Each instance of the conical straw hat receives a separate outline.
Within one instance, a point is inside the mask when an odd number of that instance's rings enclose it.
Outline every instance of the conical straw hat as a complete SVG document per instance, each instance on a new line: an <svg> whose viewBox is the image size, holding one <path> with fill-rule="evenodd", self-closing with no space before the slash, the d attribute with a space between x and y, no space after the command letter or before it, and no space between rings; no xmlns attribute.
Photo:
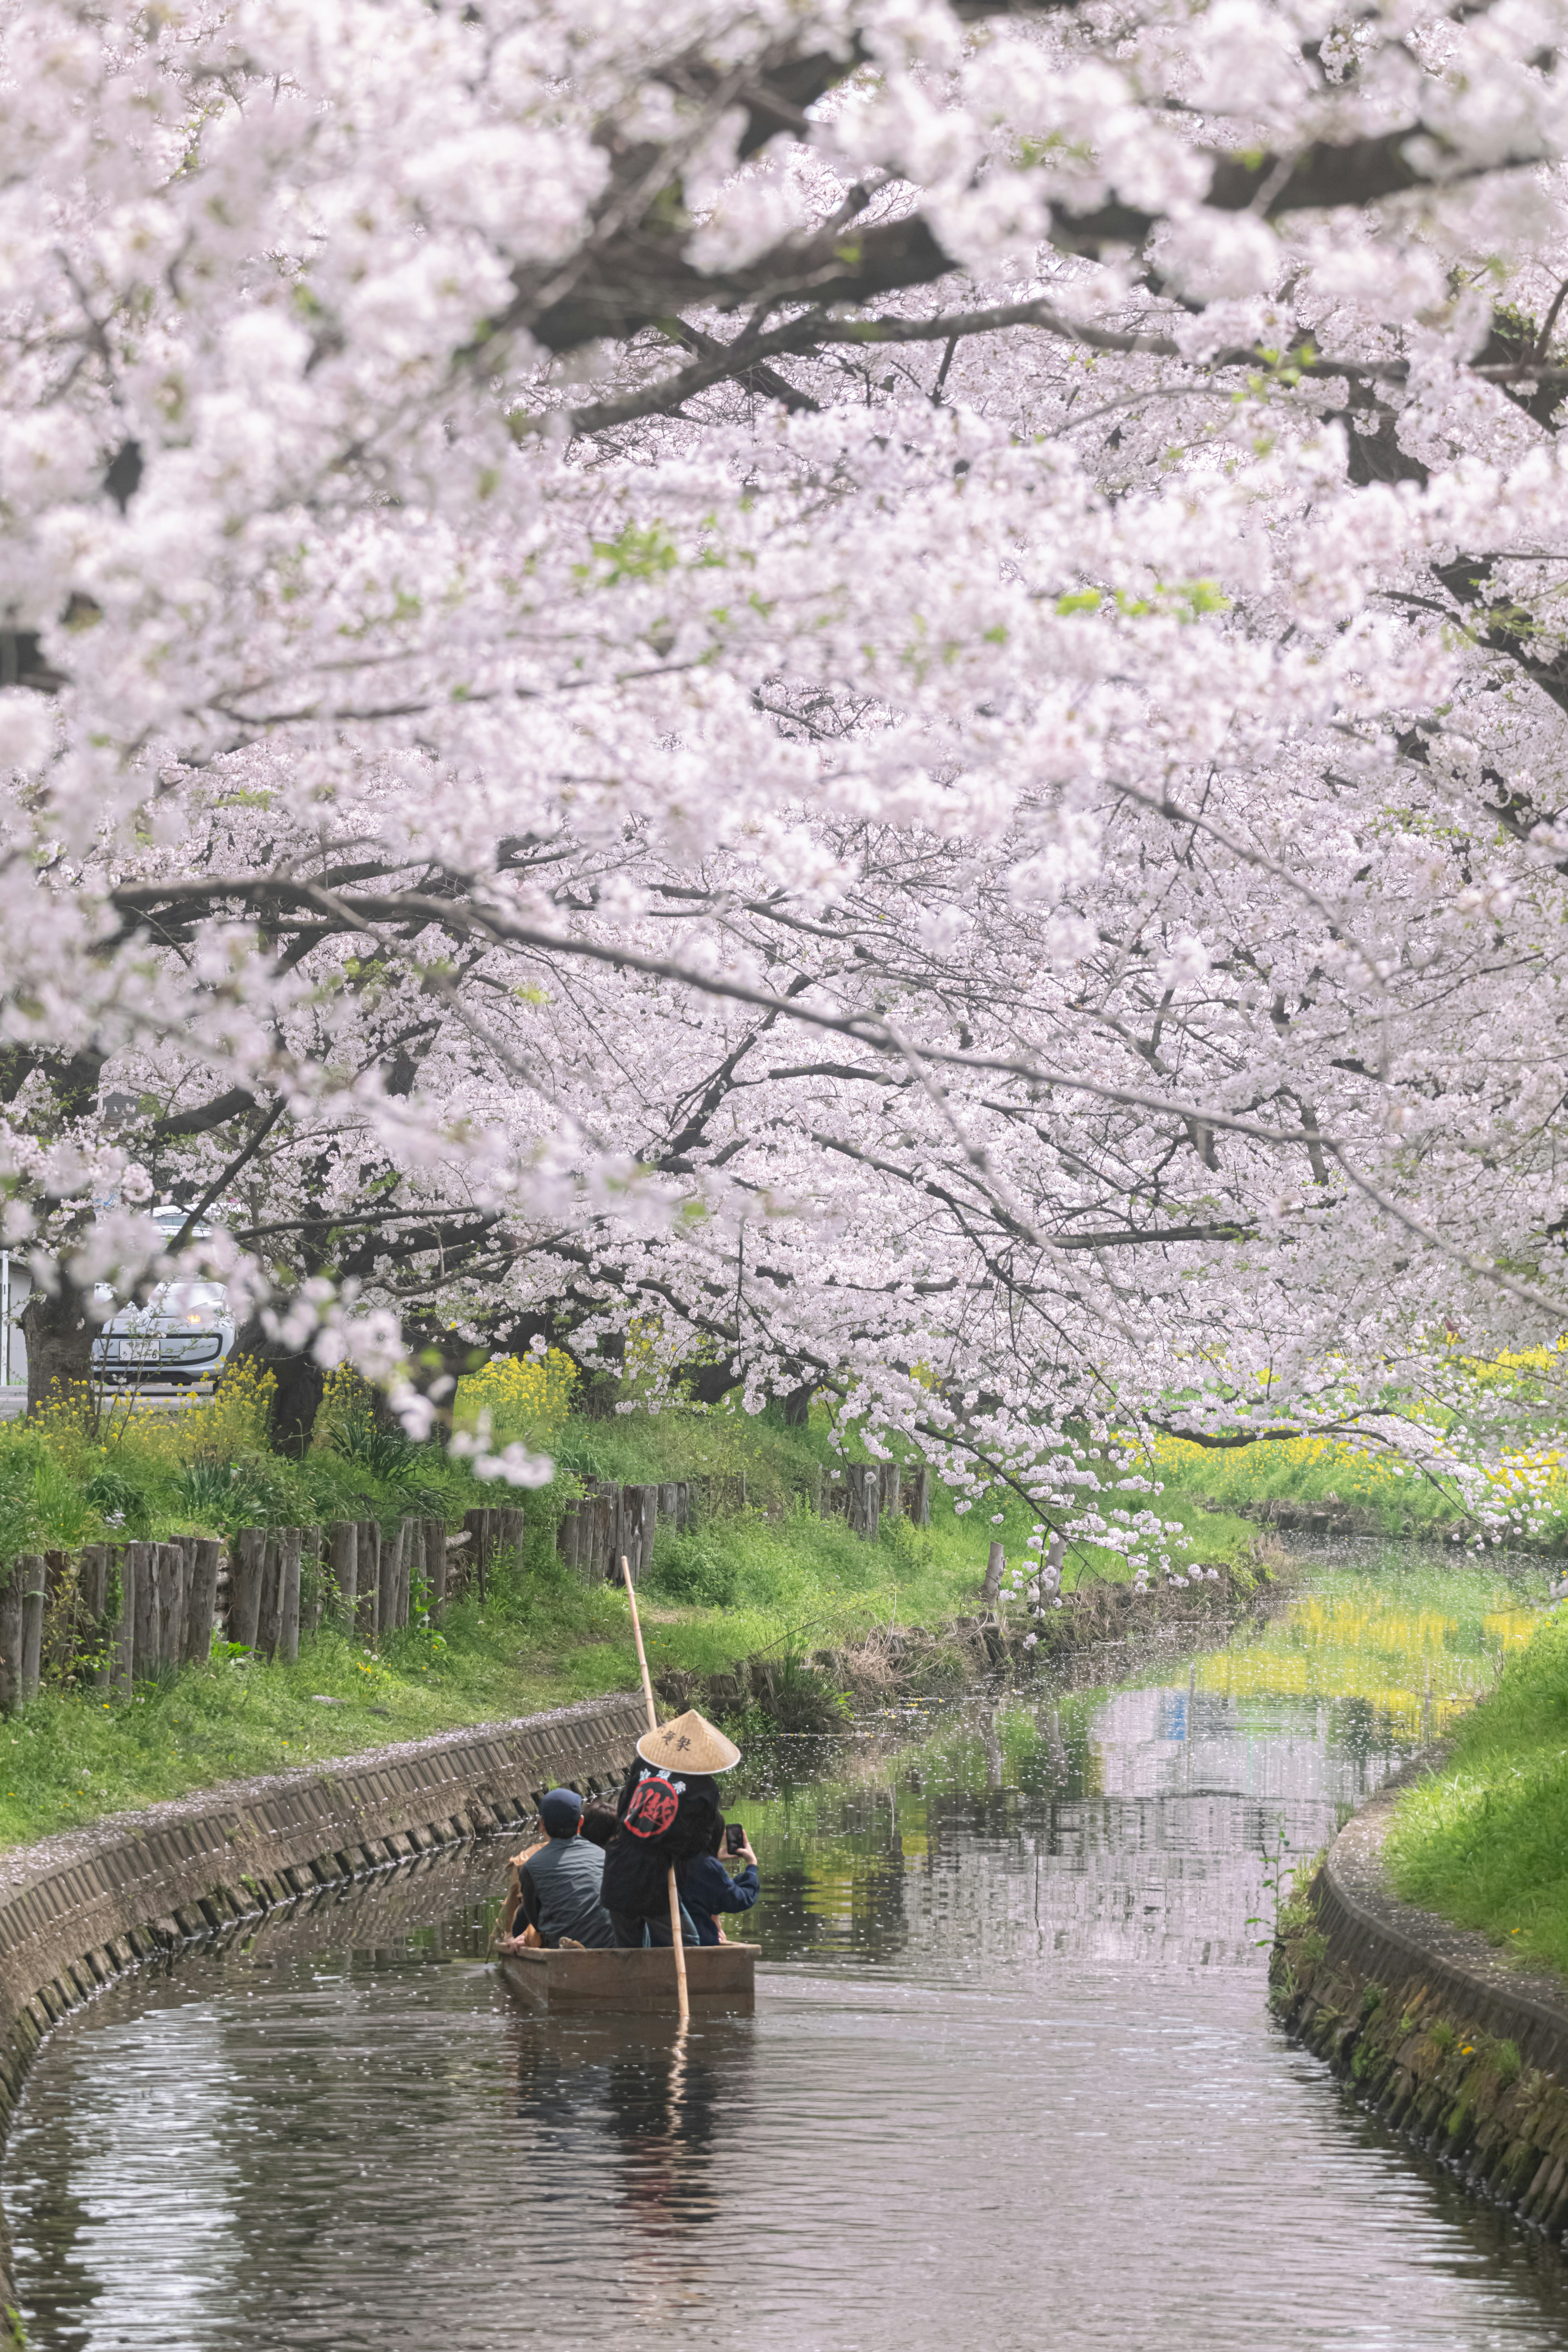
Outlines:
<svg viewBox="0 0 1568 2352"><path fill-rule="evenodd" d="M717 1773L731 1769L740 1759L740 1749L696 1710L689 1710L646 1735L637 1743L637 1755L659 1769L678 1769L696 1773Z"/></svg>

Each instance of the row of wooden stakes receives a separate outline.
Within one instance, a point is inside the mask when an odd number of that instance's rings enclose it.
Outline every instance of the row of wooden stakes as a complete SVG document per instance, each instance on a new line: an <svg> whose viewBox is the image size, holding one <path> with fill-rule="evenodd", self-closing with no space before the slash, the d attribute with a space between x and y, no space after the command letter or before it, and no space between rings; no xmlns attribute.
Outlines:
<svg viewBox="0 0 1568 2352"><path fill-rule="evenodd" d="M662 1520L684 1531L699 1513L742 1512L747 1508L747 1480L744 1473L658 1484L615 1485L592 1481L580 1499L568 1506L558 1523L557 1548L562 1559L588 1582L620 1582L620 1559L626 1558L635 1583L651 1563L656 1527ZM842 1475L817 1468L812 1498L818 1515L844 1514L853 1532L875 1541L881 1519L905 1514L919 1527L931 1524L931 1473L925 1466L905 1472L898 1463L847 1465Z"/></svg>
<svg viewBox="0 0 1568 2352"><path fill-rule="evenodd" d="M388 1528L373 1520L311 1527L240 1530L227 1549L217 1539L195 1538L86 1546L75 1559L63 1552L19 1555L0 1591L0 1710L13 1712L38 1692L44 1668L120 1693L209 1656L215 1632L256 1655L295 1661L300 1639L329 1622L370 1643L419 1617L437 1622L447 1602L472 1590L483 1600L490 1562L523 1541L522 1510L485 1508L468 1512L462 1532L453 1536L440 1518L405 1517Z"/></svg>

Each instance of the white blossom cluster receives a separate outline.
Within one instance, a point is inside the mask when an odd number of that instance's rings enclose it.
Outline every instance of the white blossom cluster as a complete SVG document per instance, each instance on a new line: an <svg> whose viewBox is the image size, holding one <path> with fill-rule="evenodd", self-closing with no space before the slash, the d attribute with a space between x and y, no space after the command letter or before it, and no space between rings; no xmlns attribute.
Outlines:
<svg viewBox="0 0 1568 2352"><path fill-rule="evenodd" d="M0 38L0 1236L47 1281L149 1280L165 1261L147 1208L172 1190L218 1229L176 1250L270 1312L279 1343L356 1358L427 1425L465 1356L549 1335L659 1398L726 1375L748 1402L807 1391L919 1444L969 1503L1025 1495L1046 1529L1169 1572L1142 1437L1153 1426L1226 1444L1297 1430L1349 1433L1461 1492L1484 1536L1518 1523L1532 1474L1495 1475L1506 1423L1445 1438L1458 1365L1565 1328L1567 499L1563 5L1133 0L1123 9L851 0L601 9L553 0L10 0Z"/></svg>

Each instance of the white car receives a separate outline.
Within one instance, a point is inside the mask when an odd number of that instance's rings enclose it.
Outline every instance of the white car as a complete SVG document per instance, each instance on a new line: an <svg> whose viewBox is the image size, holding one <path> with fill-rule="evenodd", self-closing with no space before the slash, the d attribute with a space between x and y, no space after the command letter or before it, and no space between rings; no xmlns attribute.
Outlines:
<svg viewBox="0 0 1568 2352"><path fill-rule="evenodd" d="M233 1349L237 1326L224 1286L205 1279L160 1283L144 1304L121 1307L104 1325L92 1348L92 1369L96 1378L110 1383L184 1383L209 1378L219 1370ZM172 1237L182 1227L187 1212L165 1203L153 1212L154 1219ZM192 1238L203 1237L209 1228L195 1227ZM100 1297L113 1297L106 1286L99 1286Z"/></svg>

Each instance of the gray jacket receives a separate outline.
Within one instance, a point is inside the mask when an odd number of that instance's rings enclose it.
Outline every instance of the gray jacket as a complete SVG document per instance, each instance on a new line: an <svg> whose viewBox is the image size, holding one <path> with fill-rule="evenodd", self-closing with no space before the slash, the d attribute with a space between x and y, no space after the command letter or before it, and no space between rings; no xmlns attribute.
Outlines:
<svg viewBox="0 0 1568 2352"><path fill-rule="evenodd" d="M579 1835L567 1838L553 1837L524 1864L521 1872L521 1902L513 1932L521 1935L522 1924L535 1926L544 1944L553 1948L565 1937L589 1948L613 1947L617 1940L610 1916L600 1897L605 1857L601 1849Z"/></svg>

